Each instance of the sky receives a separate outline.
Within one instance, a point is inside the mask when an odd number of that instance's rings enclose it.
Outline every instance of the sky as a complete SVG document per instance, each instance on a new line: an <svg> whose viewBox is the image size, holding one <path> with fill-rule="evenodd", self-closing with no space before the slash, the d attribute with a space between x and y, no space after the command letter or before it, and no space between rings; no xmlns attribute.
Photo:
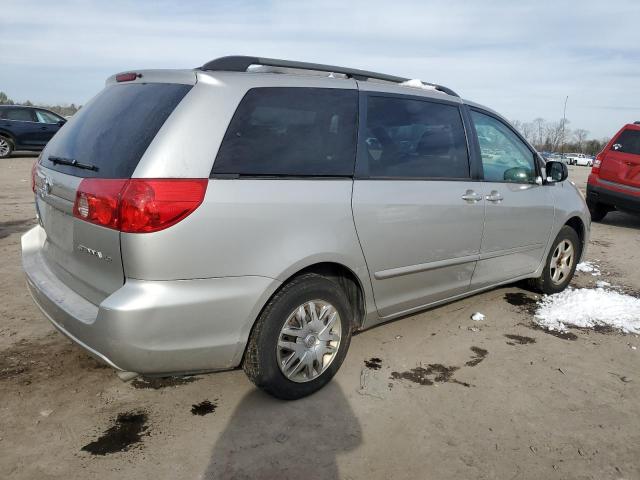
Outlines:
<svg viewBox="0 0 640 480"><path fill-rule="evenodd" d="M307 2L301 0L279 1L148 1L0 0L0 90L15 100L49 104L66 103L84 104L103 87L105 78L116 72L140 68L194 68L216 57L228 55L251 55L332 64L377 71L446 85L468 99L481 103L514 120L561 120L566 96L569 127L587 129L593 138L611 137L623 124L640 120L640 0L518 0L335 1Z"/></svg>

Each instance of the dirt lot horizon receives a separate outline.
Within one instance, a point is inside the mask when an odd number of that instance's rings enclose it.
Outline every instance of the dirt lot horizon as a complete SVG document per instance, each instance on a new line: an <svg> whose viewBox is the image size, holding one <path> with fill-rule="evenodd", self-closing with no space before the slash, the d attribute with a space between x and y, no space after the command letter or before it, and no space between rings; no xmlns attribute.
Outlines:
<svg viewBox="0 0 640 480"><path fill-rule="evenodd" d="M240 370L174 380L140 379L126 384L53 329L34 305L26 288L20 261L20 236L35 223L29 175L35 156L21 155L0 161L0 429L0 478L5 479L170 479L248 478L441 479L640 479L640 338L636 335L573 329L567 335L553 335L532 325L537 296L518 284L499 288L381 326L355 336L345 363L329 386L313 396L292 403L275 400L255 389ZM640 218L615 211L593 227L587 258L600 266L602 275L577 274L572 285L592 288L598 280L611 282L640 297ZM570 178L584 189L589 168L570 166ZM476 311L487 317L478 323L469 318Z"/></svg>

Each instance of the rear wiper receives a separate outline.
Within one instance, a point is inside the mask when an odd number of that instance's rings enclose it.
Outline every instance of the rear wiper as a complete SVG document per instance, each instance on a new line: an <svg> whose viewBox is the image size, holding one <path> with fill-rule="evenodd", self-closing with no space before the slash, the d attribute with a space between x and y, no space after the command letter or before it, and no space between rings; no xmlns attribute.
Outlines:
<svg viewBox="0 0 640 480"><path fill-rule="evenodd" d="M54 164L66 165L88 170L97 171L100 169L94 165L81 163L74 159L70 159L56 156L49 156L48 159L50 161Z"/></svg>

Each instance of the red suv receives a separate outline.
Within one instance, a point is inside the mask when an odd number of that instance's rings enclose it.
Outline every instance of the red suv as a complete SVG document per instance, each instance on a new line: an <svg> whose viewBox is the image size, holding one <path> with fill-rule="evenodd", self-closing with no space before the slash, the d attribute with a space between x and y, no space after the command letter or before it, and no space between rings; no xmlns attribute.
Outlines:
<svg viewBox="0 0 640 480"><path fill-rule="evenodd" d="M587 185L587 203L593 221L601 221L609 211L618 209L631 212L640 213L640 121L624 126L596 157Z"/></svg>

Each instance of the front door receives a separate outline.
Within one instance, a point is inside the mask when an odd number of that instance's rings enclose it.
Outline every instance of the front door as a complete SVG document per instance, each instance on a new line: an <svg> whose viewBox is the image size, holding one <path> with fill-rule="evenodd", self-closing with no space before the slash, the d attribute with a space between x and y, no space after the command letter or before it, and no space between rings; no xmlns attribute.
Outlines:
<svg viewBox="0 0 640 480"><path fill-rule="evenodd" d="M63 118L57 117L51 113L43 110L36 110L35 112L38 123L38 132L36 136L36 140L40 146L44 146L55 134L60 128L60 122L65 120Z"/></svg>
<svg viewBox="0 0 640 480"><path fill-rule="evenodd" d="M486 201L485 224L479 260L472 281L472 289L480 288L534 272L541 262L549 237L554 219L554 202L550 188L559 188L553 185L542 185L537 183L536 155L507 124L491 114L472 109L471 116L477 135L482 160L484 179L480 188Z"/></svg>
<svg viewBox="0 0 640 480"><path fill-rule="evenodd" d="M366 95L361 91L363 99L357 169L353 193L353 214L358 235L366 260L373 287L377 309L382 318L409 312L444 298L467 292L480 249L484 217L484 200L477 183L472 181L467 144L459 104L418 97L392 96L374 93Z"/></svg>

